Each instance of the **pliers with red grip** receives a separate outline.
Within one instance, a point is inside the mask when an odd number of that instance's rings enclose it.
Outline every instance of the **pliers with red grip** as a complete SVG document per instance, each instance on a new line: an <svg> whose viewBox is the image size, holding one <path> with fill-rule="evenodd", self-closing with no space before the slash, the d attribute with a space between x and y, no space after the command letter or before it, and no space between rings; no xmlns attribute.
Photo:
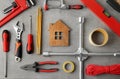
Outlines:
<svg viewBox="0 0 120 79"><path fill-rule="evenodd" d="M21 69L28 71L42 72L47 72L48 73L53 72L57 72L58 70L58 68L54 68L48 69L40 68L41 65L48 65L46 64L53 65L57 65L59 63L55 61L45 61L43 62L35 62L35 63L22 66L21 65Z"/></svg>

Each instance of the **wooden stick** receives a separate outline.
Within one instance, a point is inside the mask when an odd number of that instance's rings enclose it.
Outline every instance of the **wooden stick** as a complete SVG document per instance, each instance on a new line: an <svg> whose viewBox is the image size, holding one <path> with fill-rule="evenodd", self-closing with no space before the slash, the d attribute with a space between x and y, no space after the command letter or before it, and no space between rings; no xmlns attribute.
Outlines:
<svg viewBox="0 0 120 79"><path fill-rule="evenodd" d="M36 43L36 47L37 49L36 54L41 54L42 52L42 45L41 47L42 43L42 9L40 8L38 8L37 23L37 32Z"/></svg>

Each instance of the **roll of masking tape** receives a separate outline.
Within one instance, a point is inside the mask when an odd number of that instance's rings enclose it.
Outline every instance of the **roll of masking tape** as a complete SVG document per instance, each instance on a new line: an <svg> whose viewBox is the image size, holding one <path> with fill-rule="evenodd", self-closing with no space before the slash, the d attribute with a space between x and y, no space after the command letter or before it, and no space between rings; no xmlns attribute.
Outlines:
<svg viewBox="0 0 120 79"><path fill-rule="evenodd" d="M94 30L90 33L89 38L90 43L95 46L103 46L108 42L109 36L108 38L108 33L106 32L107 31L101 28L98 28ZM93 35L97 32L98 32L102 34L103 38L103 40L101 44L94 43L96 42L94 41L93 40Z"/></svg>
<svg viewBox="0 0 120 79"><path fill-rule="evenodd" d="M63 71L67 73L72 73L75 69L75 64L71 61L65 61L63 64ZM70 65L71 67L71 69L67 69L67 65Z"/></svg>

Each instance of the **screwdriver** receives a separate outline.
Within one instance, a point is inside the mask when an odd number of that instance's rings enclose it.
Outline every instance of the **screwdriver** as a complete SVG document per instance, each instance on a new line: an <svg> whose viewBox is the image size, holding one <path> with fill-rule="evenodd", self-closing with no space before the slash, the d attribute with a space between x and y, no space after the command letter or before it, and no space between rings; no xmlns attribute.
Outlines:
<svg viewBox="0 0 120 79"><path fill-rule="evenodd" d="M33 45L33 41L32 28L32 16L30 16L30 33L28 35L27 45L26 50L28 54L32 54L33 52L33 48L34 50Z"/></svg>
<svg viewBox="0 0 120 79"><path fill-rule="evenodd" d="M10 40L10 32L8 30L4 30L2 33L2 37L3 45L3 51L4 51L6 55L5 56L5 65L4 69L5 67L4 71L5 69L4 73L6 74L4 74L6 78L7 76L7 66L8 62L7 64L8 61L7 56L7 52L9 52L9 48Z"/></svg>

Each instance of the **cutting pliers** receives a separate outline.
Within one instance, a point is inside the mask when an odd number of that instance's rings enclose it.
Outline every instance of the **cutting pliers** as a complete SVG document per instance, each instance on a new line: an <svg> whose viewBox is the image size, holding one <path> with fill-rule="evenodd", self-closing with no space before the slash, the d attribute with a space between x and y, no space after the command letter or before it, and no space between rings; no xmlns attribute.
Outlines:
<svg viewBox="0 0 120 79"><path fill-rule="evenodd" d="M28 71L42 72L47 72L48 73L53 72L57 72L58 70L58 68L54 68L48 69L40 68L41 65L48 65L46 64L53 65L57 65L59 63L55 61L45 61L43 62L35 62L35 63L22 66L21 65L21 69Z"/></svg>

